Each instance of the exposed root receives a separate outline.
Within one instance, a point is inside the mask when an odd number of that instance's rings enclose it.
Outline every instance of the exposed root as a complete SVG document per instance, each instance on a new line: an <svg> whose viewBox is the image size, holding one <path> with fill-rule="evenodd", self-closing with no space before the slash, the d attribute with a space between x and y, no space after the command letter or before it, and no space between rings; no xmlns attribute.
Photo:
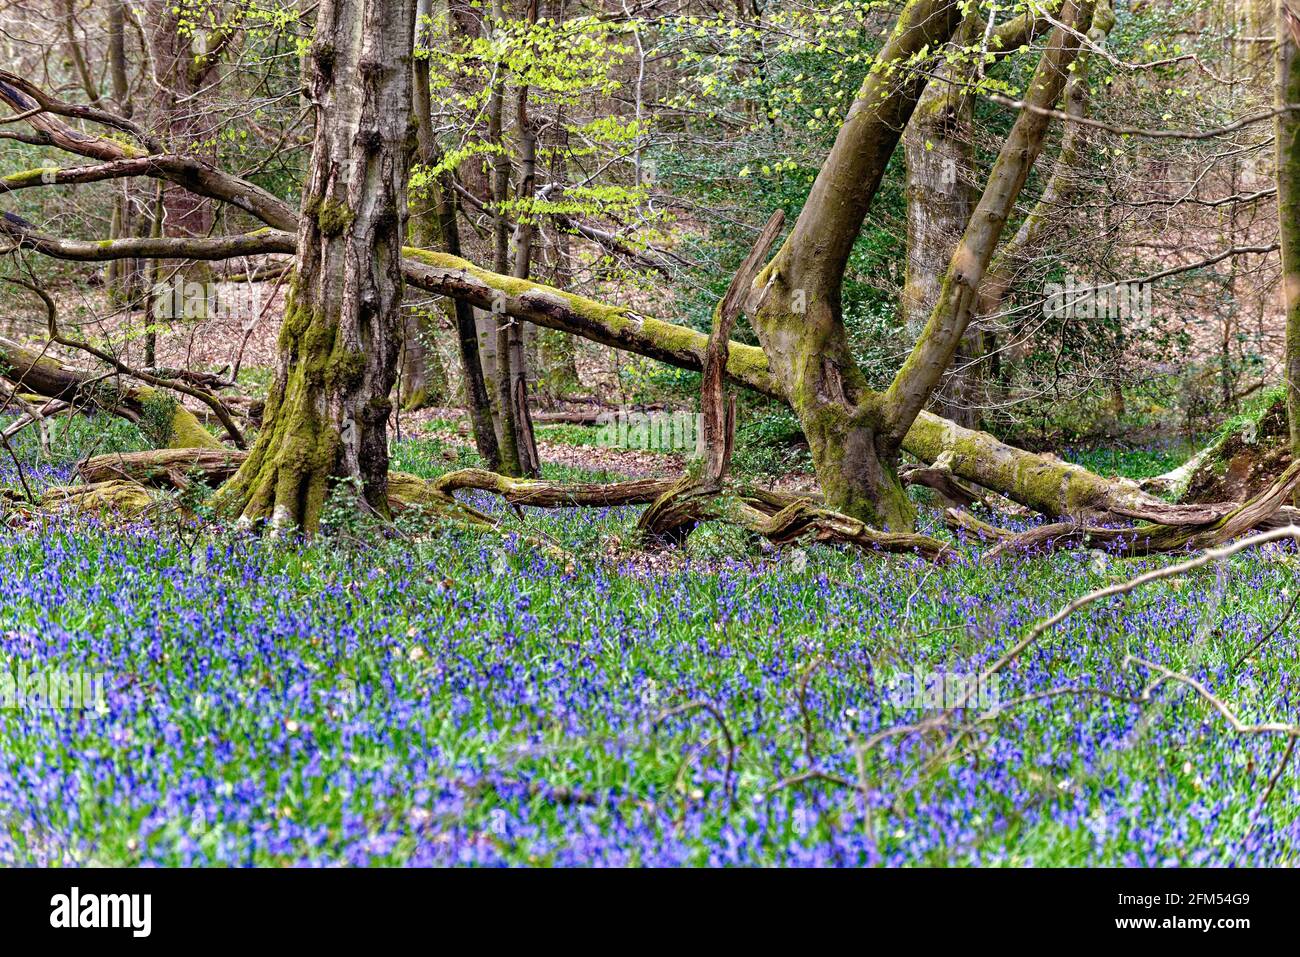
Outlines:
<svg viewBox="0 0 1300 957"><path fill-rule="evenodd" d="M848 544L870 552L917 553L933 561L946 561L955 555L950 546L929 536L909 533L885 533L872 528L854 518L819 506L816 502L782 492L729 485L725 489L711 488L689 476L676 479L649 479L607 484L588 483L566 484L506 477L477 468L450 473L430 482L408 476L401 495L415 500L447 505L456 489L474 489L495 493L512 504L548 508L650 504L637 526L652 543L680 544L699 523L717 521L732 523L784 546L806 537L818 542ZM390 476L390 491L396 486L398 472Z"/></svg>
<svg viewBox="0 0 1300 957"><path fill-rule="evenodd" d="M879 531L850 516L801 501L792 504L770 515L742 501L735 510L735 521L739 524L777 544L789 544L807 537L819 542L853 545L867 552L914 553L934 562L947 562L957 555L949 545L929 536L913 533Z"/></svg>
<svg viewBox="0 0 1300 957"><path fill-rule="evenodd" d="M702 482L690 476L675 480L640 516L637 527L647 541L658 544L681 545L700 522L719 517L721 510L715 506L722 487L716 482Z"/></svg>

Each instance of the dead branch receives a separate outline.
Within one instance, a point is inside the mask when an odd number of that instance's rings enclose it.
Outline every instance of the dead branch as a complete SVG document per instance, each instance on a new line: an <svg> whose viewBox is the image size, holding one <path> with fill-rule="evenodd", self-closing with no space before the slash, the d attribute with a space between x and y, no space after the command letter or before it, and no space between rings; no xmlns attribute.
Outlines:
<svg viewBox="0 0 1300 957"><path fill-rule="evenodd" d="M3 280L27 289L37 295L46 307L49 338L51 342L88 353L111 367L117 372L156 387L166 388L194 398L208 406L236 445L241 449L246 447L246 441L228 409L218 397L209 391L176 379L167 379L130 367L115 356L86 342L64 336L59 329L57 308L52 298L38 283L11 276L0 276Z"/></svg>

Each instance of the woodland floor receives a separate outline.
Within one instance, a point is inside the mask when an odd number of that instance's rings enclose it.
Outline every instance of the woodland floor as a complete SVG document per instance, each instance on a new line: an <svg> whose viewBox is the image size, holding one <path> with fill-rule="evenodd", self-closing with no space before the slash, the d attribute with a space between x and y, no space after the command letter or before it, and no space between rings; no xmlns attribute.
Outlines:
<svg viewBox="0 0 1300 957"><path fill-rule="evenodd" d="M635 508L513 512L487 496L469 499L504 520L506 535L456 530L386 535L341 524L315 542L277 542L169 523L125 527L84 520L0 529L0 657L11 671L102 674L104 704L83 712L0 708L0 863L161 864L401 863L568 864L1294 864L1300 840L1300 783L1289 769L1260 808L1284 741L1241 736L1186 686L1163 684L1144 708L1090 693L1018 705L943 761L944 734L892 738L857 753L876 733L934 712L902 691L904 674L976 672L1068 599L1172 558L1120 562L1089 551L977 564L973 545L950 567L819 546L774 550L728 528L701 527L681 550L647 553L634 542ZM1002 702L1064 686L1138 695L1151 675L1120 663L1131 654L1193 675L1248 720L1300 721L1300 649L1292 622L1279 627L1300 556L1273 546L1078 612L1008 673L997 691ZM588 430L566 427L543 431L547 477L569 479L676 471L681 463L583 444ZM133 449L140 437L125 423L79 420L55 436L52 458L43 461L29 429L17 449L30 483L63 483L82 447ZM475 460L451 420L418 423L394 448L394 467L431 477ZM861 785L786 783L812 768ZM528 545L523 532L561 544L570 559ZM0 485L16 488L13 463L4 463Z"/></svg>

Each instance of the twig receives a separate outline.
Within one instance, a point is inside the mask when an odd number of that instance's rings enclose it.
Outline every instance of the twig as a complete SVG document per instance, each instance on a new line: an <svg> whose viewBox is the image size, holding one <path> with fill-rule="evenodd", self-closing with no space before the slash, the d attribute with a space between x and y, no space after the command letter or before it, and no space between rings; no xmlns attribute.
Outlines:
<svg viewBox="0 0 1300 957"><path fill-rule="evenodd" d="M704 699L698 699L669 709L663 712L651 723L656 728L671 717L699 710L707 711L716 722L726 743L727 753L724 771L724 793L734 802L735 796L732 782L736 753L736 749L732 735L720 710L711 702Z"/></svg>
<svg viewBox="0 0 1300 957"><path fill-rule="evenodd" d="M1274 636L1289 619L1300 600L1300 591L1297 591L1286 609L1270 629L1233 663L1231 670L1235 672L1247 658Z"/></svg>

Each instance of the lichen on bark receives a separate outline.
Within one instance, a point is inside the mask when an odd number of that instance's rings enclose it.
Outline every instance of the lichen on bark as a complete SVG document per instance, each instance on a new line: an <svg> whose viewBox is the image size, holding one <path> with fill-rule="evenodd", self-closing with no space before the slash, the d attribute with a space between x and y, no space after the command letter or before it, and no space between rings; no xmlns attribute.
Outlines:
<svg viewBox="0 0 1300 957"><path fill-rule="evenodd" d="M240 514L241 520L314 531L332 491L353 495L357 509L385 516L389 514L387 425L400 341L401 261L407 214L406 193L414 4L364 0L326 0L320 6L311 57L311 97L316 107L316 132L297 241L297 256L279 341L279 367L265 405L264 426L246 462L216 496L217 507Z"/></svg>

